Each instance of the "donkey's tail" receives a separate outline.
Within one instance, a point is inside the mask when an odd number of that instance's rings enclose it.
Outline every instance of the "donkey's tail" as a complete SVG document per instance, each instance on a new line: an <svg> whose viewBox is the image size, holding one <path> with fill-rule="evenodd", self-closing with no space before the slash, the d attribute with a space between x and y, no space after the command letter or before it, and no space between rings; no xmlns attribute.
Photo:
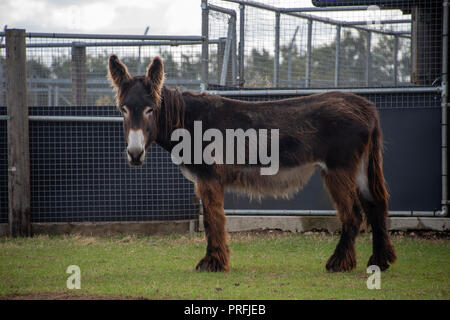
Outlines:
<svg viewBox="0 0 450 320"><path fill-rule="evenodd" d="M369 153L368 170L368 177L369 187L371 192L374 199L377 203L382 204L387 208L387 202L389 198L389 195L386 189L384 176L382 166L383 168L383 159L382 155L383 143L382 131L378 120L376 125L372 133L371 141L371 145Z"/></svg>

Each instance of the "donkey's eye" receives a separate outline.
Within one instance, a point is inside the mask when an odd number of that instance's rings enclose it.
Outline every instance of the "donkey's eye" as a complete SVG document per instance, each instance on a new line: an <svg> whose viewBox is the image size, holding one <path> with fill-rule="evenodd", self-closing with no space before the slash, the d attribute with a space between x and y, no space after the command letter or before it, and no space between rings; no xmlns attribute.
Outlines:
<svg viewBox="0 0 450 320"><path fill-rule="evenodd" d="M147 108L146 107L145 114L145 115L149 115L152 114L153 110L153 108L149 108L151 107Z"/></svg>
<svg viewBox="0 0 450 320"><path fill-rule="evenodd" d="M128 112L126 108L125 107L121 107L121 110L123 114L127 114Z"/></svg>

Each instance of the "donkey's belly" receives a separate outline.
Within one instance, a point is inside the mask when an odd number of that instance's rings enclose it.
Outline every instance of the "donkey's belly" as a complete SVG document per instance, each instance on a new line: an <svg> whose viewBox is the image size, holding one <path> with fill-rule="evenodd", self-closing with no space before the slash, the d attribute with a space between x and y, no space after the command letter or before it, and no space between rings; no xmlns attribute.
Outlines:
<svg viewBox="0 0 450 320"><path fill-rule="evenodd" d="M317 163L310 163L299 166L286 169L280 169L276 175L260 175L260 168L249 168L236 170L235 168L231 169L231 170L235 171L228 175L233 177L232 181L227 181L226 188L230 191L237 193L247 194L251 198L260 198L266 196L288 198L303 188L314 173Z"/></svg>
<svg viewBox="0 0 450 320"><path fill-rule="evenodd" d="M259 167L251 168L239 168L232 166L223 165L221 172L226 174L223 175L225 189L234 193L245 194L252 198L261 198L265 196L270 196L275 198L280 197L288 198L303 188L312 176L317 166L319 166L326 171L326 166L321 163L310 163L299 166L285 169L280 169L276 175L261 175ZM196 175L186 167L181 165L180 168L183 175L189 180L196 183L197 179Z"/></svg>

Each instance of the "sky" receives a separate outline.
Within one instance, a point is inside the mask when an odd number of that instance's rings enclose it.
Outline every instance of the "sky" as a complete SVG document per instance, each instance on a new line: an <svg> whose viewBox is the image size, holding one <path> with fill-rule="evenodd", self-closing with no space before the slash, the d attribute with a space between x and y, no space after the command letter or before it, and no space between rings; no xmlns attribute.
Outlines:
<svg viewBox="0 0 450 320"><path fill-rule="evenodd" d="M200 0L81 0L0 0L0 26L2 30L6 24L10 28L22 28L30 32L92 33L123 34L143 34L147 26L151 27L148 34L189 35L199 35L201 31L201 17Z"/></svg>
<svg viewBox="0 0 450 320"><path fill-rule="evenodd" d="M0 26L1 30L6 25L10 28L22 28L30 32L88 33L123 34L143 34L147 26L151 27L148 34L187 35L201 35L201 15L200 0L0 0ZM282 7L311 7L311 0L256 0L260 2L265 2ZM329 17L346 20L351 20L352 12L346 12L343 17L341 13L337 13L335 18L333 12ZM227 6L226 2L218 2L222 6ZM354 20L362 20L357 15Z"/></svg>

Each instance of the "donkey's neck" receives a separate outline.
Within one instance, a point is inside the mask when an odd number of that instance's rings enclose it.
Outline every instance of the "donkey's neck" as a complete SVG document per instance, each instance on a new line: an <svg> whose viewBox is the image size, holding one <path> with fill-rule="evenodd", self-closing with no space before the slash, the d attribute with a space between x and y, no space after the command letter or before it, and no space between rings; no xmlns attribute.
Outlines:
<svg viewBox="0 0 450 320"><path fill-rule="evenodd" d="M179 142L177 141L171 141L171 136L174 130L182 127L187 130L193 135L193 129L194 121L202 120L206 114L214 108L214 103L222 99L218 96L214 96L213 102L211 98L213 96L206 94L200 94L189 92L180 92L164 86L162 94L162 101L160 113L158 117L158 130L156 142L166 150L170 152L174 146Z"/></svg>

